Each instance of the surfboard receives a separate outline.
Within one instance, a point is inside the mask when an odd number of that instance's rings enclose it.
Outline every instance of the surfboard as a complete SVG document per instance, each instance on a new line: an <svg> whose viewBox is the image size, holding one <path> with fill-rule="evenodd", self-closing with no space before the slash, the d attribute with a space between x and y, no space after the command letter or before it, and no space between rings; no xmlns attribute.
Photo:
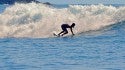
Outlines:
<svg viewBox="0 0 125 70"><path fill-rule="evenodd" d="M55 33L53 33L54 36L59 36Z"/></svg>
<svg viewBox="0 0 125 70"><path fill-rule="evenodd" d="M59 37L56 33L53 33L54 36Z"/></svg>
<svg viewBox="0 0 125 70"><path fill-rule="evenodd" d="M60 36L58 34L54 33L53 32L53 36L56 37L66 38L70 38L74 37L74 35L70 35Z"/></svg>
<svg viewBox="0 0 125 70"><path fill-rule="evenodd" d="M69 35L59 36L54 30L53 35L55 37L73 37L75 35Z"/></svg>

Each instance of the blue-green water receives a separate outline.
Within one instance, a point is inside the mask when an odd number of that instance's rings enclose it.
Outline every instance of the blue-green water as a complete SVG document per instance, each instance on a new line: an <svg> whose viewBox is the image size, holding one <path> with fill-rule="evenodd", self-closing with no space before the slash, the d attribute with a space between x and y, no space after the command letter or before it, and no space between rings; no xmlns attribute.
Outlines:
<svg viewBox="0 0 125 70"><path fill-rule="evenodd" d="M123 20L122 22L118 22L118 23L113 25L107 26L98 30L84 32L74 35L76 36L70 37L72 36L64 37L56 37L58 38L53 37L43 38L23 37L8 37L8 36L0 38L0 70L124 70L125 68L125 23Z"/></svg>

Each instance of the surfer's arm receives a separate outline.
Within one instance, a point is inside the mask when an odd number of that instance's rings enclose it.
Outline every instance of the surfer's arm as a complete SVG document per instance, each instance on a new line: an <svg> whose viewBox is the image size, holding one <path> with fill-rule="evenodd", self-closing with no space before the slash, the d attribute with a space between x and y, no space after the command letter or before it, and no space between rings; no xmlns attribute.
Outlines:
<svg viewBox="0 0 125 70"><path fill-rule="evenodd" d="M74 35L72 28L70 28L72 35Z"/></svg>

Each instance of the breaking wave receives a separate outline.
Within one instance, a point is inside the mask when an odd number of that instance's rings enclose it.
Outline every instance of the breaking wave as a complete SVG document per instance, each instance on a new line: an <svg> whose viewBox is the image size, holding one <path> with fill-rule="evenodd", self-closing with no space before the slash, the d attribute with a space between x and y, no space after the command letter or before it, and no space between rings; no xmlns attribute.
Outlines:
<svg viewBox="0 0 125 70"><path fill-rule="evenodd" d="M53 33L54 31L58 33L59 32L61 31L60 25L64 23L72 24L74 21L76 24L76 25L74 29L73 29L75 34L77 34L88 31L93 30L98 30L102 28L113 24L117 24L119 22L125 21L125 6L118 7L110 6L106 6L101 4L97 5L69 5L69 7L65 8L58 9L58 8L51 7L46 5L33 3L28 3L30 4L16 4L12 6L6 8L4 12L0 14L0 37L37 37L42 38L49 37L53 37ZM71 34L70 31L69 34Z"/></svg>

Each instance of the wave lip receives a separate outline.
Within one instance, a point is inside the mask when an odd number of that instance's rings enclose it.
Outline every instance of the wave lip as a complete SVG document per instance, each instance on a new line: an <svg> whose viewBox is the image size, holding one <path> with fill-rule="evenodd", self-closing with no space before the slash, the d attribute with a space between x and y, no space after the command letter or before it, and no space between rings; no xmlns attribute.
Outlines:
<svg viewBox="0 0 125 70"><path fill-rule="evenodd" d="M63 8L59 9L42 4L31 3L27 4L20 4L16 3L15 5L5 8L7 9L1 14L0 15L0 28L1 32L0 33L0 37L38 37L42 38L46 37L50 37L54 36L52 35L54 31L57 32L57 33L61 31L60 25L63 23L73 24L71 23L74 22L76 23L76 27L74 29L74 33L78 34L87 31L94 30L98 30L102 28L110 25L115 24L119 22L125 21L125 15L124 10L125 12L125 8L123 5L122 7L106 6L101 4L97 5L71 5L68 7L67 8ZM71 34L69 31L69 35Z"/></svg>

